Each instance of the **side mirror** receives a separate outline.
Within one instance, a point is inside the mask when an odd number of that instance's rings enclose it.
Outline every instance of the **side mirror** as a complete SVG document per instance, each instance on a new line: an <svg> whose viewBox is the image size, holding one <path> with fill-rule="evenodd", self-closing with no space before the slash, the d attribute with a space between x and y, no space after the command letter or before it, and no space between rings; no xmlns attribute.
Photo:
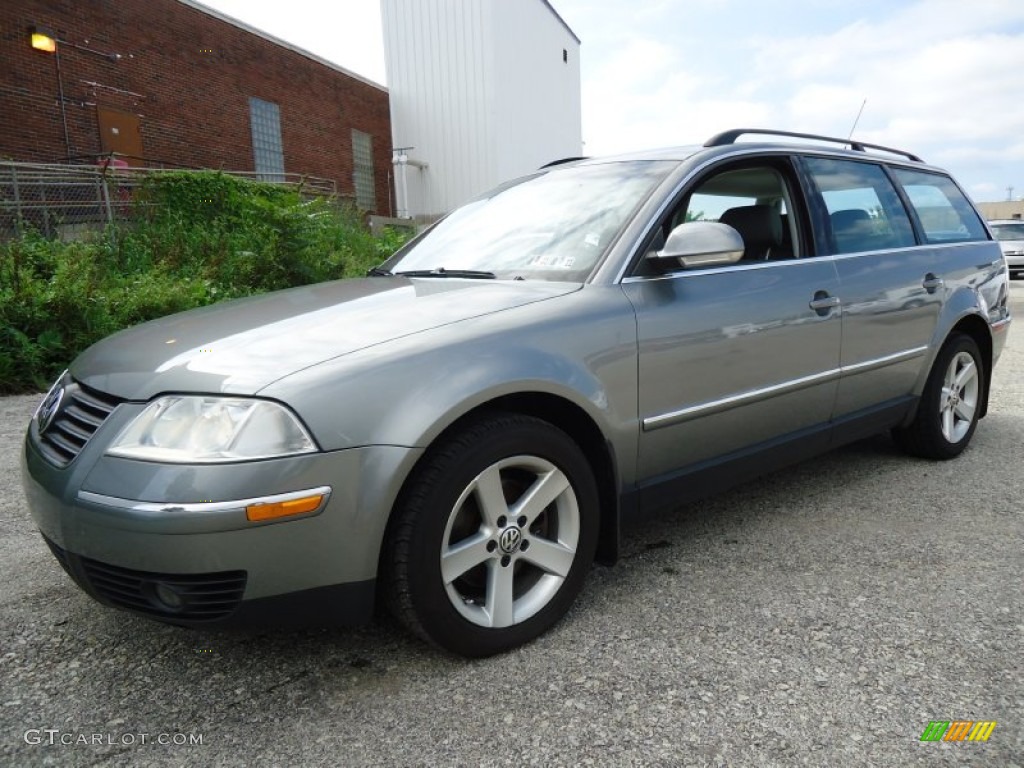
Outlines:
<svg viewBox="0 0 1024 768"><path fill-rule="evenodd" d="M676 226L670 233L662 250L648 253L647 258L659 264L672 259L685 268L724 266L735 263L743 257L745 246L742 238L736 230L728 225L716 222L688 222Z"/></svg>

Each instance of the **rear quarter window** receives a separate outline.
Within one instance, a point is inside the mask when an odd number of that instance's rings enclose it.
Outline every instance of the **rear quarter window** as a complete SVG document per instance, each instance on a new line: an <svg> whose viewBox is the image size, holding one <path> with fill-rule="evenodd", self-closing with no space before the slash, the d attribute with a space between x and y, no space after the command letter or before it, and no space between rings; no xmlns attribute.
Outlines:
<svg viewBox="0 0 1024 768"><path fill-rule="evenodd" d="M988 237L981 219L965 196L950 178L940 174L894 168L893 175L901 186L916 214L926 240L930 244L936 244L987 240Z"/></svg>

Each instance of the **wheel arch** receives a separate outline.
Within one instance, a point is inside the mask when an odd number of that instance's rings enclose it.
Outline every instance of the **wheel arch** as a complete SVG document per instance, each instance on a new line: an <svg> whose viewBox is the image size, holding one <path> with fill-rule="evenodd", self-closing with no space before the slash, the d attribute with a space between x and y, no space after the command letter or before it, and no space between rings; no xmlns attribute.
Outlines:
<svg viewBox="0 0 1024 768"><path fill-rule="evenodd" d="M571 401L550 393L530 392L502 396L485 404L478 409L499 410L533 416L556 426L572 438L580 448L591 467L598 490L600 522L598 545L596 558L598 562L609 565L614 563L618 556L620 509L620 487L619 470L611 443L588 413Z"/></svg>
<svg viewBox="0 0 1024 768"><path fill-rule="evenodd" d="M596 559L600 564L611 565L618 558L620 518L620 488L619 471L611 443L594 420L582 407L559 395L537 391L525 391L496 396L467 410L432 438L430 444L407 473L389 515L387 526L390 530L397 509L409 484L430 453L431 446L439 444L448 436L458 431L471 421L488 413L511 413L531 416L551 424L564 432L577 444L592 469L598 492L600 521ZM388 554L383 546L379 554L378 575Z"/></svg>
<svg viewBox="0 0 1024 768"><path fill-rule="evenodd" d="M982 356L983 370L982 402L980 407L979 418L983 418L987 413L992 370L993 350L993 344L991 331L986 321L976 314L970 314L961 318L952 328L946 338L955 333L962 333L972 338L977 345Z"/></svg>
<svg viewBox="0 0 1024 768"><path fill-rule="evenodd" d="M981 401L979 419L987 414L991 375L995 353L991 327L986 319L985 302L976 291L961 286L947 299L934 330L927 357L927 364L922 367L913 391L916 396L921 395L940 351L953 334L962 333L970 337L977 345L982 356L983 371ZM903 422L904 427L913 420L916 410L915 406Z"/></svg>

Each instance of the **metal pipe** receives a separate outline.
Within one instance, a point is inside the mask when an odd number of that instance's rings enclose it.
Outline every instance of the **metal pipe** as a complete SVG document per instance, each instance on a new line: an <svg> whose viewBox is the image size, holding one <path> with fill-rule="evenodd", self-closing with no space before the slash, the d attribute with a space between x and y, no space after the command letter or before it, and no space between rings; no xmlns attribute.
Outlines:
<svg viewBox="0 0 1024 768"><path fill-rule="evenodd" d="M60 62L60 45L55 46L55 60L58 83L58 89L61 114L65 141L66 149L66 154L69 158L73 155L70 139L66 113L65 99Z"/></svg>
<svg viewBox="0 0 1024 768"><path fill-rule="evenodd" d="M106 169L103 169L98 178L97 182L100 187L102 199L105 208L107 223L113 225L113 212L111 204L109 188L106 177Z"/></svg>
<svg viewBox="0 0 1024 768"><path fill-rule="evenodd" d="M410 218L408 207L408 194L406 170L408 163L408 157L403 151L392 159L396 172L396 196L397 218L404 219Z"/></svg>
<svg viewBox="0 0 1024 768"><path fill-rule="evenodd" d="M54 38L58 44L67 45L78 50L94 54L108 59L116 63L121 58L121 55L116 53L108 53L94 49L58 38Z"/></svg>

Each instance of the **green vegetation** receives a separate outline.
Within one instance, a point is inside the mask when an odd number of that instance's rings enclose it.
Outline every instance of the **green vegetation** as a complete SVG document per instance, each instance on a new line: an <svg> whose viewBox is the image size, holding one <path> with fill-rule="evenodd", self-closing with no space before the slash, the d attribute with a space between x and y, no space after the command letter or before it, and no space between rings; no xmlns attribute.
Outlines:
<svg viewBox="0 0 1024 768"><path fill-rule="evenodd" d="M151 176L137 192L131 221L112 226L85 239L69 242L47 239L32 231L13 241L0 242L0 394L45 389L65 366L88 345L118 330L157 317L234 297L327 280L364 275L368 268L383 261L407 239L407 233L390 229L373 237L357 211L326 199L305 200L291 188L253 182L217 172L177 172Z"/></svg>

